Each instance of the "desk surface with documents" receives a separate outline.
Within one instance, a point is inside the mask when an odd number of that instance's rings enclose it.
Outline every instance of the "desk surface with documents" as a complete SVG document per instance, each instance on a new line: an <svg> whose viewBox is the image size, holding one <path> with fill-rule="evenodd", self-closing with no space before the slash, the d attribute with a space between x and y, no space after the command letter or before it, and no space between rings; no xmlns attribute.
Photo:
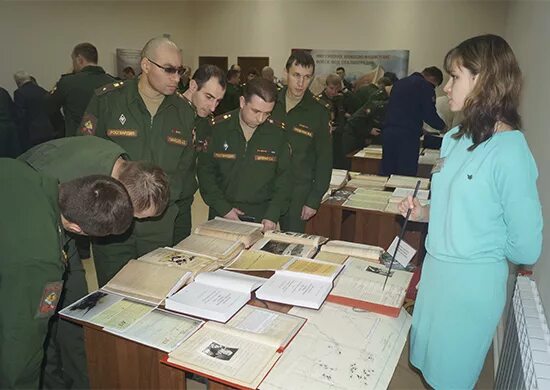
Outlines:
<svg viewBox="0 0 550 390"><path fill-rule="evenodd" d="M299 239L312 248L311 259L266 252L263 244L256 248L244 249L227 268L232 270L212 272L214 263L220 268L229 263L210 257L205 253L173 252L168 248L143 256L147 263L134 261L131 266L147 264L184 273L183 258L187 263L189 279L186 287L176 293L167 291L180 283L181 276L166 280L160 297L171 302L192 286L224 273L245 277L246 273L259 282L245 289L243 302L235 307L232 317L216 318L217 322L195 310L192 300L183 310L155 301L146 305L125 292L127 278L134 285L136 279L118 276L119 290L99 290L62 311L63 316L84 324L85 332L95 335L87 338L87 348L93 349L89 356L99 356L109 362L108 370L118 371L116 375L92 365L90 376L95 387L116 387L125 382L115 378L134 375L140 358L115 360L120 353L117 349L125 343L134 342L135 353L151 355L151 349L170 354L156 362L162 366L147 375L182 370L196 373L231 388L304 389L314 385L316 389L347 389L352 388L385 389L391 378L406 340L411 321L410 315L403 309L399 310L404 294L400 291L395 313L384 315L354 307L353 300L326 302L325 298L338 282L357 269L361 272L370 270L377 263L377 273L385 266L379 262L385 249L363 244L327 241L322 236L267 234L265 238L295 242ZM311 299L304 299L315 293L305 288L289 288L300 279L303 286L327 285L318 304L311 304ZM247 295L263 284L256 297L266 295L268 302L252 297L251 302L266 309L253 309L244 305ZM233 278L214 278L210 288L233 288ZM101 343L96 341L111 335L119 337L117 342ZM292 316L283 317L268 309L273 307ZM288 331L282 332L276 321L287 324ZM276 288L273 292L267 288L272 278ZM224 298L220 296L214 304L224 306ZM175 380L179 377L175 372L168 375ZM370 294L364 294L360 298L368 301ZM405 288L409 285L404 282L396 288ZM275 340L268 342L263 333ZM316 254L324 260L312 259ZM257 235L256 240L264 240L263 236ZM253 246L255 242L249 241L246 246ZM160 379L149 383L164 383ZM246 365L252 358L254 365ZM285 279L275 283L276 278ZM236 371L231 366L241 367ZM205 295L202 300L211 299Z"/></svg>

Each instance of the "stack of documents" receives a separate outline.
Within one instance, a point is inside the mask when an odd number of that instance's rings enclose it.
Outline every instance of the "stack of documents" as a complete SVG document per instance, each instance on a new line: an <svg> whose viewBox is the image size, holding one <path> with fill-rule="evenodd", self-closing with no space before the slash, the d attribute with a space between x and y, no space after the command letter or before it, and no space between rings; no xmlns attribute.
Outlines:
<svg viewBox="0 0 550 390"><path fill-rule="evenodd" d="M411 188L395 188L390 199L386 208L384 211L388 213L401 214L398 207L400 202L404 200L408 195L412 196L415 190ZM430 190L419 190L416 196L422 206L428 205L429 201Z"/></svg>
<svg viewBox="0 0 550 390"><path fill-rule="evenodd" d="M373 175L365 174L350 174L352 179L348 182L348 186L351 187L368 189L379 190L384 190L388 177L382 176Z"/></svg>
<svg viewBox="0 0 550 390"><path fill-rule="evenodd" d="M382 146L380 145L370 145L355 153L354 157L366 158L377 159L382 159Z"/></svg>
<svg viewBox="0 0 550 390"><path fill-rule="evenodd" d="M384 211L387 205L392 193L391 192L372 190L361 189L361 191L357 191L350 196L343 204L343 206L347 207L380 211Z"/></svg>
<svg viewBox="0 0 550 390"><path fill-rule="evenodd" d="M416 177L395 175L391 175L389 179L386 184L386 187L395 188L410 188L414 189L419 179L421 183L419 189L425 190L429 190L430 186L430 179Z"/></svg>

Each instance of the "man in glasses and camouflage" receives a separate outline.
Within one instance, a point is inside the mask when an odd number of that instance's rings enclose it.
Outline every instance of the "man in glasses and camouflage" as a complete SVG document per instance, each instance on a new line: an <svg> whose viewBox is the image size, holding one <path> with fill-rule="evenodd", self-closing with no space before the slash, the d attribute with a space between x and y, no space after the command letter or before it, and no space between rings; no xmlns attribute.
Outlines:
<svg viewBox="0 0 550 390"><path fill-rule="evenodd" d="M191 227L191 206L197 186L195 171L196 162L194 124L194 111L176 92L180 77L184 73L181 52L174 42L164 36L147 41L141 55L141 75L139 79L113 83L98 89L87 108L80 127L80 135L93 135L108 139L123 147L131 160L149 161L163 169L169 177L170 191L170 201L166 210L161 216L135 222L133 228L123 235L94 241L93 250L99 285L102 286L116 274L129 259L136 258L158 247L169 246L189 235Z"/></svg>

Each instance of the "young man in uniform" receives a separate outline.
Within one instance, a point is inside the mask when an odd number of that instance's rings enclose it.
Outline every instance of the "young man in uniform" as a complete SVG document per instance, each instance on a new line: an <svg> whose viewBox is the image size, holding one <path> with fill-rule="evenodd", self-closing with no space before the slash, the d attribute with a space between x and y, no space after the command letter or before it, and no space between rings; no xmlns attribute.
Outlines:
<svg viewBox="0 0 550 390"><path fill-rule="evenodd" d="M169 194L168 178L160 168L146 162L128 162L126 153L118 144L105 139L92 136L88 137L68 137L50 141L36 146L17 158L24 161L36 170L56 179L62 184L79 177L95 174L110 176L120 181L129 193L134 209L134 218L149 218L162 214L168 202ZM56 318L50 323L51 329L46 345L46 361L44 365L43 388L88 388L86 361L82 327L74 323L63 319ZM75 247L75 236L70 236L68 243L68 261L63 292L58 307L63 308L77 301L88 293L84 269ZM101 271L113 265L103 264L96 260L95 268Z"/></svg>
<svg viewBox="0 0 550 390"><path fill-rule="evenodd" d="M201 65L195 72L189 83L189 88L181 95L188 104L193 108L196 113L196 120L195 125L199 126L207 123L207 119L211 119L214 112L223 99L226 92L227 83L225 75L221 69L214 65Z"/></svg>
<svg viewBox="0 0 550 390"><path fill-rule="evenodd" d="M290 186L289 178L290 172L290 151L282 125L269 117L274 107L277 97L277 90L273 83L262 78L256 78L248 82L240 99L240 108L215 118L211 122L211 127L206 150L199 153L198 171L199 187L203 198L210 207L209 217L221 216L228 219L237 220L242 219L262 223L265 231L275 229L280 217L287 211Z"/></svg>
<svg viewBox="0 0 550 390"><path fill-rule="evenodd" d="M195 175L194 116L193 110L182 98L175 94L180 77L183 72L181 50L168 38L152 38L142 50L141 63L142 74L139 79L113 83L97 90L84 115L80 130L81 135L94 135L111 140L121 146L132 160L148 161L162 168L169 177L170 189L170 204L161 216L135 222L133 228L123 235L93 242L94 258L97 264L111 264L110 268L103 270L97 269L98 282L101 287L109 280L129 261L162 246L171 246L189 234L191 227L191 206L197 186Z"/></svg>
<svg viewBox="0 0 550 390"><path fill-rule="evenodd" d="M80 43L74 47L71 56L73 67L73 73L63 75L54 88L50 93L51 95L49 99L50 112L52 116L59 113L61 107L65 118L65 136L75 136L84 112L95 90L102 86L113 82L114 78L104 72L103 68L97 65L98 61L98 53L96 47L89 43Z"/></svg>
<svg viewBox="0 0 550 390"><path fill-rule="evenodd" d="M380 169L380 175L387 176L393 174L409 176L417 176L418 162L423 122L438 130L444 130L445 122L438 116L435 106L435 88L441 84L443 80L442 72L437 67L433 66L424 69L421 73L416 72L407 77L401 79L395 83L387 106L385 122L383 130L383 154Z"/></svg>
<svg viewBox="0 0 550 390"><path fill-rule="evenodd" d="M288 141L291 147L291 165L292 171L291 194L289 210L280 220L281 228L286 231L304 232L306 221L315 215L320 205L321 199L328 188L330 181L332 169L332 148L329 128L330 114L325 105L308 90L309 85L312 81L315 68L314 60L308 52L298 50L293 52L287 61L286 66L287 87L280 91L272 116L276 120L284 123Z"/></svg>
<svg viewBox="0 0 550 390"><path fill-rule="evenodd" d="M44 355L44 342L48 329L49 318L55 312L63 284L62 278L66 264L64 229L76 234L98 236L122 233L128 229L133 220L133 208L128 193L121 183L110 177L98 175L88 176L61 184L53 178L37 172L22 161L10 159L0 159L0 210L2 217L0 221L0 294L4 302L0 318L0 388L39 388L41 362Z"/></svg>

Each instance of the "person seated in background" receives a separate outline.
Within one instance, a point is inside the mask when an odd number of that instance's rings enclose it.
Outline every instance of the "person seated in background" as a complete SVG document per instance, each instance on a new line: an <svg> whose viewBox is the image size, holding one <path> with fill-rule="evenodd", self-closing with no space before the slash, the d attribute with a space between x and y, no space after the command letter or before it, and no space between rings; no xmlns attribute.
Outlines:
<svg viewBox="0 0 550 390"><path fill-rule="evenodd" d="M62 137L64 133L55 131L64 127L63 118L59 112L50 118L47 105L48 91L41 87L35 82L30 74L25 71L19 71L14 74L14 80L18 88L14 92L14 101L16 109L18 131L21 153L27 150L31 147L52 139ZM55 126L51 121L55 121Z"/></svg>

